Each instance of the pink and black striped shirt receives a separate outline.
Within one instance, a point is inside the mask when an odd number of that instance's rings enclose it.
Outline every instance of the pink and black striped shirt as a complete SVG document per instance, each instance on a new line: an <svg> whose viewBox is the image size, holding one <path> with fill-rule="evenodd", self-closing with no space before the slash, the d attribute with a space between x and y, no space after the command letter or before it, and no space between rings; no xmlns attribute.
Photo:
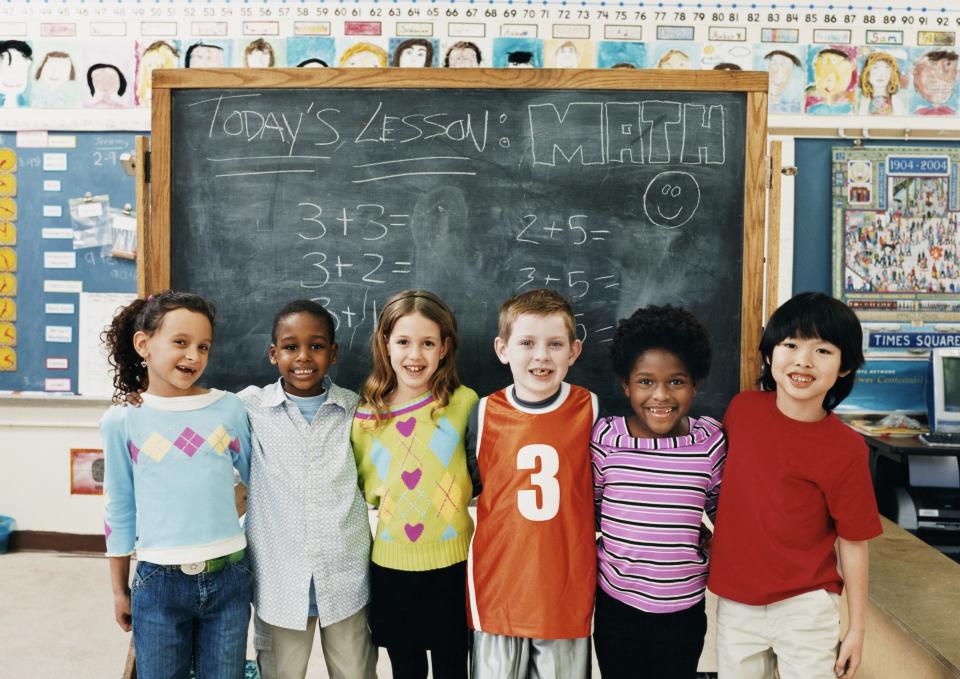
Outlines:
<svg viewBox="0 0 960 679"><path fill-rule="evenodd" d="M645 612L668 613L688 608L704 598L709 557L699 547L699 533L704 511L712 520L715 515L726 451L726 439L718 422L708 417L690 418L690 433L684 436L652 439L631 437L624 417L607 417L599 419L592 430L591 445L596 511L601 536L598 541L598 584L607 594L621 602Z"/></svg>

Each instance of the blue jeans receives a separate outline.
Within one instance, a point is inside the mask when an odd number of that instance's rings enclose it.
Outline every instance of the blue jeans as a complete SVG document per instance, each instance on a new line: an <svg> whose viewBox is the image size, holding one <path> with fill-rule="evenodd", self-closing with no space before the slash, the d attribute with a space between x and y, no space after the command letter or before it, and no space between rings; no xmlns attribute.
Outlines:
<svg viewBox="0 0 960 679"><path fill-rule="evenodd" d="M252 575L246 558L213 574L186 575L174 567L167 567L147 562L138 562L131 587L132 607L132 623L138 679L188 679L192 665L197 679L242 679L244 675L246 645L252 595Z"/></svg>

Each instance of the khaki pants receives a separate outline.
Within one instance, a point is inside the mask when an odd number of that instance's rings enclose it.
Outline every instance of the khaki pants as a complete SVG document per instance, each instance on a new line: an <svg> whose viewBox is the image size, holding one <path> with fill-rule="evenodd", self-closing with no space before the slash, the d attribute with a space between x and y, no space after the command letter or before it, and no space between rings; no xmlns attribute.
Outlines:
<svg viewBox="0 0 960 679"><path fill-rule="evenodd" d="M719 679L773 679L775 668L779 671L780 679L835 679L834 668L837 656L840 629L839 596L822 590L816 590L765 606L754 606L743 604L721 597L718 602L717 621L718 633L717 644Z"/></svg>
<svg viewBox="0 0 960 679"><path fill-rule="evenodd" d="M367 609L363 608L353 615L339 622L320 628L321 643L328 673L331 679L376 679L377 650L372 643L367 622ZM305 677L317 622L317 617L309 617L306 630L294 630L273 626L255 616L254 644L257 652L257 664L262 679L301 679Z"/></svg>

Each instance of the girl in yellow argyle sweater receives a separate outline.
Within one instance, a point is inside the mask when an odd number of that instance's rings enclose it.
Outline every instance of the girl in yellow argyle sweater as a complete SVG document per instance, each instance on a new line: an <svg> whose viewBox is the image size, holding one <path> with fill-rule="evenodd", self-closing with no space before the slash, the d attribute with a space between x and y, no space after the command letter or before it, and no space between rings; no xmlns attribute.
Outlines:
<svg viewBox="0 0 960 679"><path fill-rule="evenodd" d="M428 291L410 290L391 296L381 311L372 342L373 370L363 386L361 404L353 421L352 440L362 489L368 502L380 509L372 553L370 621L375 644L387 648L395 679L426 679L428 650L435 679L467 679L467 637L465 599L466 560L474 525L466 509L472 495L472 485L466 465L465 442L468 417L479 398L473 390L460 384L455 364L459 341L454 316L440 298Z"/></svg>

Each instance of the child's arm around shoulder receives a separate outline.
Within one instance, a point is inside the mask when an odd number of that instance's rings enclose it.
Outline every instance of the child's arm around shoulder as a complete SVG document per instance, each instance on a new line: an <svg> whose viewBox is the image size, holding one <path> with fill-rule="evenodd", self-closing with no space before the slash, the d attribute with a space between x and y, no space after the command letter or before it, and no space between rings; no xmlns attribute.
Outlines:
<svg viewBox="0 0 960 679"><path fill-rule="evenodd" d="M711 522L715 521L722 480L723 471L726 460L727 450L727 441L725 433L720 423L708 416L704 416L698 419L698 426L702 427L707 435L705 443L709 446L709 458L711 466L711 474L704 509Z"/></svg>
<svg viewBox="0 0 960 679"><path fill-rule="evenodd" d="M244 485L249 486L251 451L251 435L249 419L244 401L236 394L228 392L223 397L230 413L230 424L234 431L235 437L230 443L230 449L232 456L234 468L237 470Z"/></svg>

